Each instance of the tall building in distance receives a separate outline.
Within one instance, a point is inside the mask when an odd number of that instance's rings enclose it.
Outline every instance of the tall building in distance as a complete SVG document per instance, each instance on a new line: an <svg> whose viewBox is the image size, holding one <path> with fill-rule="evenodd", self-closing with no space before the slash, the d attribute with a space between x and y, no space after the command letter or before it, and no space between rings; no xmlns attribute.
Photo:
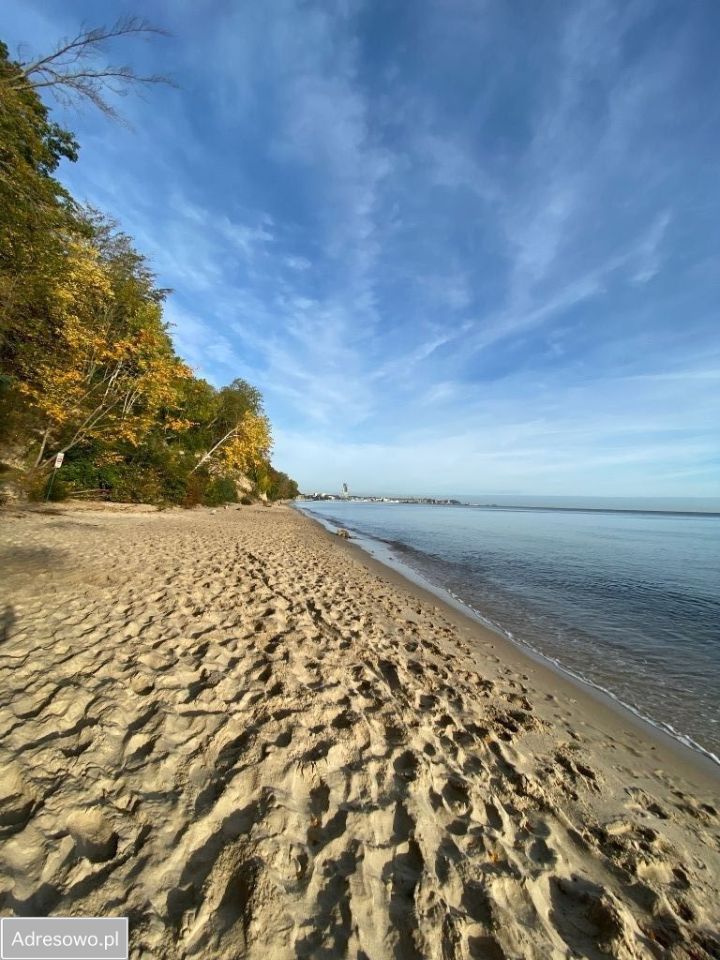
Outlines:
<svg viewBox="0 0 720 960"><path fill-rule="evenodd" d="M343 498L347 498L349 493L348 484L344 482L342 485L342 491L341 495Z"/></svg>

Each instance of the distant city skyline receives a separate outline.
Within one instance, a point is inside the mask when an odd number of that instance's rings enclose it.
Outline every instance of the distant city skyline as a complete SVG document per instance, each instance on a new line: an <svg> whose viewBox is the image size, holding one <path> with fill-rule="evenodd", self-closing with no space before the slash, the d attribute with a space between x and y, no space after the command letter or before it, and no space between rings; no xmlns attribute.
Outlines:
<svg viewBox="0 0 720 960"><path fill-rule="evenodd" d="M387 499L403 498L408 499L433 498L438 499L458 499L463 502L468 501L487 506L531 506L554 505L571 509L646 510L705 512L720 514L720 496L696 497L560 495L540 495L517 493L480 492L466 493L455 491L405 491L377 489L350 491L350 498ZM342 490L328 488L300 490L304 496L326 495L338 500L343 500Z"/></svg>
<svg viewBox="0 0 720 960"><path fill-rule="evenodd" d="M82 148L78 164L64 164L59 174L75 194L118 218L172 292L166 310L179 353L214 384L242 376L261 389L275 431L275 465L296 478L302 490L388 490L446 495L478 489L545 495L712 497L720 494L720 185L716 176L720 140L719 5L713 0L682 4L596 0L570 5L426 0L399 4L292 2L232 6L159 0L135 11L172 32L170 37L124 44L111 59L176 77L180 89L157 87L117 104L132 126L114 124L98 114L53 108L53 117L76 132ZM42 52L86 23L109 22L129 9L117 0L5 0L3 40Z"/></svg>

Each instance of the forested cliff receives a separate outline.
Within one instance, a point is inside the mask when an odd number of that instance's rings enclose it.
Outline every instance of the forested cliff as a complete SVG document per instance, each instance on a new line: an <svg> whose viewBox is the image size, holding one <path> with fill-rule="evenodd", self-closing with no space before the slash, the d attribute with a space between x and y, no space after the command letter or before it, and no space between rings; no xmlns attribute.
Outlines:
<svg viewBox="0 0 720 960"><path fill-rule="evenodd" d="M132 501L217 504L248 490L274 498L295 496L297 485L270 465L271 431L258 389L240 379L219 390L196 376L176 354L162 311L168 291L159 288L146 260L108 217L78 204L54 176L61 161L76 162L79 148L72 134L55 124L32 83L0 42L0 483L7 494L44 498L57 454L64 453L64 463L53 484L53 496L75 495Z"/></svg>

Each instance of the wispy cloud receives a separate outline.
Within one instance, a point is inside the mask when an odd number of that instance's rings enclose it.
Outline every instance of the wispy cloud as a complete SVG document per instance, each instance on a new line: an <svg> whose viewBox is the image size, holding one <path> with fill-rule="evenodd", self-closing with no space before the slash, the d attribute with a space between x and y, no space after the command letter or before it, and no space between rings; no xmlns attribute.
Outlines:
<svg viewBox="0 0 720 960"><path fill-rule="evenodd" d="M637 247L637 268L632 278L635 283L647 283L659 272L661 265L661 246L671 219L670 213L666 211L660 214L651 226L646 235L639 243Z"/></svg>

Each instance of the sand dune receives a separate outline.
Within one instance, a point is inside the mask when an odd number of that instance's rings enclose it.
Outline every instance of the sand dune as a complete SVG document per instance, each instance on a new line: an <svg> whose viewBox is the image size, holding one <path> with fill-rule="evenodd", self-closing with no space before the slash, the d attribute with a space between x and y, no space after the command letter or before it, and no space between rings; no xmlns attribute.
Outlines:
<svg viewBox="0 0 720 960"><path fill-rule="evenodd" d="M131 957L144 958L451 958L720 958L720 824L717 772L610 709L422 592L407 586L287 507L151 513L65 510L48 514L10 514L0 520L3 616L0 626L0 907L3 915L121 915L130 917Z"/></svg>

